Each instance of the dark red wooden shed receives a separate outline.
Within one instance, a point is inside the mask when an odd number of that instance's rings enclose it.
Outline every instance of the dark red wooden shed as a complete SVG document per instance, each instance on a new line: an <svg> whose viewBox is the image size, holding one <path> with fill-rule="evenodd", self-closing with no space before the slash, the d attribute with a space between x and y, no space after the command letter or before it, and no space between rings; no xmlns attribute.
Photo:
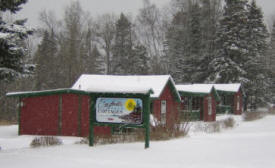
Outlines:
<svg viewBox="0 0 275 168"><path fill-rule="evenodd" d="M50 90L30 92L25 92L9 93L8 96L14 96L19 97L19 129L18 131L19 135L53 135L72 136L76 136L87 137L89 134L90 100L90 96L85 92L77 90L69 89L58 89L56 90ZM95 127L94 130L95 134L110 134L111 132L110 128L106 127Z"/></svg>
<svg viewBox="0 0 275 168"><path fill-rule="evenodd" d="M176 85L177 89L182 97L182 104L184 117L187 119L193 120L212 121L216 121L216 108L217 104L220 100L220 98L216 90L213 85L205 84L191 84L189 85Z"/></svg>
<svg viewBox="0 0 275 168"><path fill-rule="evenodd" d="M230 112L237 115L241 115L243 111L243 102L245 95L244 89L240 83L235 83L231 84L214 84L214 86L219 94L221 98L221 104L229 106L231 108Z"/></svg>

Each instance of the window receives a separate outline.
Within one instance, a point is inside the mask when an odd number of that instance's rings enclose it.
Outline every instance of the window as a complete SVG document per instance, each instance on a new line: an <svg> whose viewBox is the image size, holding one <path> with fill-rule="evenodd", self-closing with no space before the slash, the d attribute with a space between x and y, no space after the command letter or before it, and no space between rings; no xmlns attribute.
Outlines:
<svg viewBox="0 0 275 168"><path fill-rule="evenodd" d="M208 115L212 115L212 98L210 95L207 99L208 101Z"/></svg>
<svg viewBox="0 0 275 168"><path fill-rule="evenodd" d="M161 102L161 122L162 124L166 124L166 102L167 101L163 100Z"/></svg>
<svg viewBox="0 0 275 168"><path fill-rule="evenodd" d="M237 99L237 111L241 110L240 109L240 98L238 94Z"/></svg>

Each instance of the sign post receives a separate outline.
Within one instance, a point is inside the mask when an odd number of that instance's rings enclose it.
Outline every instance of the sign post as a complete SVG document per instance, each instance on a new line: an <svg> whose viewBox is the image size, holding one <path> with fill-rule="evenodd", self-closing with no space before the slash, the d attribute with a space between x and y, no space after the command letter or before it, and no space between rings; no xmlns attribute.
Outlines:
<svg viewBox="0 0 275 168"><path fill-rule="evenodd" d="M145 148L149 148L150 132L150 125L149 121L150 109L150 96L151 91L147 94L123 94L105 93L99 94L101 93L90 95L90 127L89 142L89 146L94 146L94 126L108 126L112 127L115 126L133 128L143 128L145 131Z"/></svg>

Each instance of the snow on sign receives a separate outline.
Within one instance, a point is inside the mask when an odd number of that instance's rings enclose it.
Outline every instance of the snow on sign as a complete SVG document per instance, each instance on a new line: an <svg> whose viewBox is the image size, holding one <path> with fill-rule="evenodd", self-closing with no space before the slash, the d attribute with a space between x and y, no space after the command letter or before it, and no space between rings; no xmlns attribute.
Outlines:
<svg viewBox="0 0 275 168"><path fill-rule="evenodd" d="M104 98L100 97L102 98L97 98L96 105L96 120L97 122L110 123L131 124L142 124L142 101L141 99L133 98Z"/></svg>

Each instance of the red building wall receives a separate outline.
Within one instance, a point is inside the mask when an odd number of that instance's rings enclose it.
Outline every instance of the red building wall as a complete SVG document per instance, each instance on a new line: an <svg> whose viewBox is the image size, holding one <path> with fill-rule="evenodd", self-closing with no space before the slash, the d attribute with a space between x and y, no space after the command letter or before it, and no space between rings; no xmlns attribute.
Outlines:
<svg viewBox="0 0 275 168"><path fill-rule="evenodd" d="M61 135L68 136L78 136L78 126L79 128L78 122L79 116L78 118L79 110L79 96L75 94L63 94L62 97L62 128Z"/></svg>
<svg viewBox="0 0 275 168"><path fill-rule="evenodd" d="M19 134L38 135L57 135L58 133L58 118L59 96L57 95L53 95L51 96L31 97L27 98L23 98L20 106L20 119Z"/></svg>
<svg viewBox="0 0 275 168"><path fill-rule="evenodd" d="M240 89L235 95L234 93L234 103L233 110L234 114L239 115L241 115L243 110L243 99L242 94ZM239 95L239 109L237 109L237 105L238 97Z"/></svg>
<svg viewBox="0 0 275 168"><path fill-rule="evenodd" d="M203 102L203 106L204 104L203 109L204 107L203 114L204 112L203 117L204 115L203 120L207 122L210 121L216 121L216 102L215 97L211 94L206 96L205 95ZM212 113L210 116L208 113L208 97L211 96Z"/></svg>
<svg viewBox="0 0 275 168"><path fill-rule="evenodd" d="M90 113L89 108L90 104L90 100L89 96L84 96L86 95L82 96L81 107L82 105L81 110L82 110L81 113L81 136L84 137L88 137L89 135L89 127L90 123L89 118L90 115L88 114Z"/></svg>
<svg viewBox="0 0 275 168"><path fill-rule="evenodd" d="M161 120L161 101L164 100L166 101L166 126L169 128L173 127L176 123L178 118L178 111L177 107L181 105L180 104L176 102L176 101L169 86L167 85L166 85L161 95L160 95L159 99L153 101L153 114L160 122Z"/></svg>
<svg viewBox="0 0 275 168"><path fill-rule="evenodd" d="M87 137L89 134L89 127L90 123L89 118L90 111L89 108L90 100L89 96L84 95L70 94L61 94L63 95L58 95L42 96L23 98L21 104L23 104L20 110L20 120L19 133L27 135L53 135L74 136L78 136ZM111 127L95 127L94 130L95 135L107 134L111 134Z"/></svg>

